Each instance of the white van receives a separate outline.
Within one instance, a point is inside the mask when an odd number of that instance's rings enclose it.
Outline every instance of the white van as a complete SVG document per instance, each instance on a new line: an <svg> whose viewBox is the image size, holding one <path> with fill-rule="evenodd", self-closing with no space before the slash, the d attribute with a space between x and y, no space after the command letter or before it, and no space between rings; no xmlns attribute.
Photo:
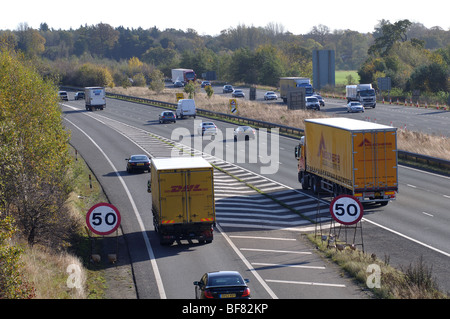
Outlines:
<svg viewBox="0 0 450 319"><path fill-rule="evenodd" d="M180 99L177 106L176 113L176 118L182 118L187 116L191 116L196 117L196 113L195 102L193 99Z"/></svg>
<svg viewBox="0 0 450 319"><path fill-rule="evenodd" d="M103 110L106 106L106 102L105 95L106 97L105 88L103 87L86 87L84 88L85 92L85 104L86 110L90 110L93 111L94 109L98 109Z"/></svg>

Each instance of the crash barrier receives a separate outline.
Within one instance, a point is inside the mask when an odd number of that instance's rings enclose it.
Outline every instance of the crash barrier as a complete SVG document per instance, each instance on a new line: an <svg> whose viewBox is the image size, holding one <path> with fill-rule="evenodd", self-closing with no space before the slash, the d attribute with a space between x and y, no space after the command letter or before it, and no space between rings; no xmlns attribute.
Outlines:
<svg viewBox="0 0 450 319"><path fill-rule="evenodd" d="M224 113L215 112L197 108L197 114L218 119L229 121L239 124L243 124L267 129L278 128L280 133L299 137L303 136L304 130L302 129L268 122ZM398 155L399 159L402 159L419 164L428 165L446 171L450 171L450 161L429 156L405 151L398 150ZM170 109L176 109L177 104L173 103L154 100L107 92L106 94L108 98L120 99L128 101ZM79 90L79 88L69 87L60 88L74 91Z"/></svg>

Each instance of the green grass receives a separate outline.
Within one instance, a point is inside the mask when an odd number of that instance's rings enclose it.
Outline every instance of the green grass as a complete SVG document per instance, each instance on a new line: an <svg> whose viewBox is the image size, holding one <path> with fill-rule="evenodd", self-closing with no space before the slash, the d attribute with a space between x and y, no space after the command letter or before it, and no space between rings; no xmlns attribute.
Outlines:
<svg viewBox="0 0 450 319"><path fill-rule="evenodd" d="M350 75L353 77L352 85L353 84L358 84L359 82L359 76L356 70L350 70L348 71L342 70L338 71L335 71L335 81L336 85L347 85L348 83L347 76Z"/></svg>

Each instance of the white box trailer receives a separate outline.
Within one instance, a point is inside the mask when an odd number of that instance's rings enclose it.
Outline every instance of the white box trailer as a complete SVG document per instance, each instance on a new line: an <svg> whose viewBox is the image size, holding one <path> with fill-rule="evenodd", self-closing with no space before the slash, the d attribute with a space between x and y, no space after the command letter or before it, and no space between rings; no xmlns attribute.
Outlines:
<svg viewBox="0 0 450 319"><path fill-rule="evenodd" d="M85 92L85 102L86 110L90 110L93 111L97 109L103 110L106 106L106 97L105 88L103 87L86 87L84 88Z"/></svg>

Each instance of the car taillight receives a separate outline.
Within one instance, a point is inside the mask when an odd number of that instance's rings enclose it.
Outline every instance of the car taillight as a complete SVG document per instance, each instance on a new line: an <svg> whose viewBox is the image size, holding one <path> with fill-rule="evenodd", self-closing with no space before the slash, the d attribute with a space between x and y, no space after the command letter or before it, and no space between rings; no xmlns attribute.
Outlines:
<svg viewBox="0 0 450 319"><path fill-rule="evenodd" d="M209 290L205 290L204 293L205 297L208 298L213 298L213 295L211 291Z"/></svg>
<svg viewBox="0 0 450 319"><path fill-rule="evenodd" d="M246 297L250 296L250 290L249 288L245 288L245 289L242 294L242 297Z"/></svg>

